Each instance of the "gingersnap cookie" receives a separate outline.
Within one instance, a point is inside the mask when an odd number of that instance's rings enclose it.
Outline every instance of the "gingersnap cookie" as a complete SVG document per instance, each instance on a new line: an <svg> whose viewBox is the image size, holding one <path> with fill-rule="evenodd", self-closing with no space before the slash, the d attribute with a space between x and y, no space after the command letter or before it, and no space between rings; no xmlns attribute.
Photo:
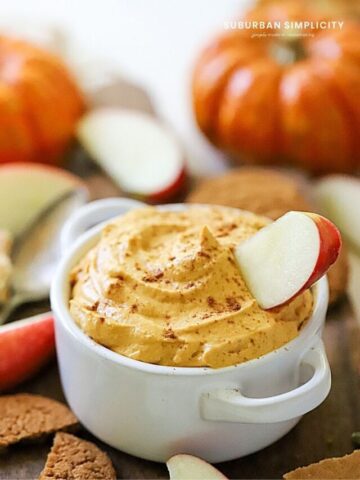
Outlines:
<svg viewBox="0 0 360 480"><path fill-rule="evenodd" d="M70 480L111 480L116 479L116 474L109 457L94 444L66 433L57 433L55 437L53 445L49 454L44 468L40 475L39 480L51 480L55 479Z"/></svg>
<svg viewBox="0 0 360 480"><path fill-rule="evenodd" d="M300 180L292 176L269 168L243 167L241 168L233 169L223 175L203 180L189 195L186 201L192 203L217 204L247 210L260 215L266 216L275 220L290 210L307 211L318 211L306 195L306 186L301 184ZM348 263L346 250L344 248L338 259L328 272L328 276L330 296L330 305L335 303L345 295L348 278Z"/></svg>
<svg viewBox="0 0 360 480"><path fill-rule="evenodd" d="M314 464L304 467L298 468L284 475L284 480L294 480L309 479L318 480L323 479L330 480L353 479L360 479L360 450L356 450L351 454L341 457L326 459Z"/></svg>
<svg viewBox="0 0 360 480"><path fill-rule="evenodd" d="M191 192L187 198L186 202L197 203L214 204L232 207L250 211L257 214L266 216L274 220L291 210L311 211L311 207L304 194L299 182L290 176L275 170L263 168L247 167L234 169L220 176L204 180Z"/></svg>
<svg viewBox="0 0 360 480"><path fill-rule="evenodd" d="M49 435L57 431L72 429L77 426L78 420L68 408L63 404L52 399L36 395L28 394L17 394L15 395L0 396L0 450L18 442L35 440Z"/></svg>
<svg viewBox="0 0 360 480"><path fill-rule="evenodd" d="M339 256L335 263L331 266L327 273L327 275L329 286L329 304L333 305L339 301L345 294L347 286L349 275L349 271L348 252L343 242Z"/></svg>

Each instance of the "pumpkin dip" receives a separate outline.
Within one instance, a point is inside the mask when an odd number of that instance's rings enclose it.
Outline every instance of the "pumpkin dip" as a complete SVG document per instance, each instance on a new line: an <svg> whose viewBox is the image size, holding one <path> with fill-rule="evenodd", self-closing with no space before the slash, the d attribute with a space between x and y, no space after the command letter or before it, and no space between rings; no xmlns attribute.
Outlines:
<svg viewBox="0 0 360 480"><path fill-rule="evenodd" d="M224 207L210 206L194 206L180 212L163 211L149 207L135 210L114 220L104 228L99 242L85 256L71 274L72 291L70 303L71 314L81 329L97 342L119 353L136 360L168 366L220 368L253 359L280 347L295 337L312 312L313 296L308 289L287 305L270 312L261 309L246 287L233 254L233 247L253 234L268 222L266 218Z"/></svg>

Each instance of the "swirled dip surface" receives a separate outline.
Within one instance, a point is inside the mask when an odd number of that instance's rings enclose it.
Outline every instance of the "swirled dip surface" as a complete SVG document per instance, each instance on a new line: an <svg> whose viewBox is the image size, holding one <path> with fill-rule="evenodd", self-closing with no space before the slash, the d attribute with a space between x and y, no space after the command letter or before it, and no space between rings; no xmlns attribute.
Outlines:
<svg viewBox="0 0 360 480"><path fill-rule="evenodd" d="M71 314L81 329L97 342L119 353L140 361L169 366L208 366L216 368L232 365L252 359L274 350L294 338L312 311L313 299L310 291L306 291L287 305L270 312L261 309L246 287L234 257L233 247L250 236L267 223L267 219L223 207L209 207L193 206L182 212L161 211L150 207L135 210L115 220L104 228L99 242L82 260L72 273L71 280L73 286L70 304Z"/></svg>

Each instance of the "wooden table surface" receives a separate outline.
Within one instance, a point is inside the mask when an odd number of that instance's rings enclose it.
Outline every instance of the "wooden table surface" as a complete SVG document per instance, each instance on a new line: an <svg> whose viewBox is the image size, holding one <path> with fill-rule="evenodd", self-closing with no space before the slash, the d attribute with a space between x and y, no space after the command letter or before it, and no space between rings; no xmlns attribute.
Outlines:
<svg viewBox="0 0 360 480"><path fill-rule="evenodd" d="M360 329L353 316L349 305L346 301L329 312L324 335L327 352L332 371L332 390L326 401L314 411L306 415L291 432L268 448L244 458L218 465L219 469L228 477L234 479L278 479L286 472L300 466L314 462L326 457L343 455L353 450L351 435L353 431L360 431ZM0 480L36 479L44 465L51 444L50 440L40 445L15 446L0 456ZM79 436L92 440L107 452L111 458L120 479L164 479L169 477L164 465L138 459L107 446L82 429ZM32 380L17 388L17 392L30 392L45 395L65 402L55 361ZM118 195L118 191L110 182L95 169L86 168L87 178L93 198ZM17 318L47 310L49 306L44 303L25 307L16 312ZM78 172L84 172L83 160L81 157L72 162L71 169Z"/></svg>

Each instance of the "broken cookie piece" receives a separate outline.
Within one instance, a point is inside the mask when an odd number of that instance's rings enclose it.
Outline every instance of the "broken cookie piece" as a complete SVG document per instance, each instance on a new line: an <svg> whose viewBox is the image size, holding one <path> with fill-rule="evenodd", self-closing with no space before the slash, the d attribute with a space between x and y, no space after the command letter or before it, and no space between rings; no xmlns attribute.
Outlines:
<svg viewBox="0 0 360 480"><path fill-rule="evenodd" d="M109 457L94 444L67 433L57 433L55 437L53 445L49 454L44 468L40 475L39 480L52 480L56 478L64 480L116 480L116 474Z"/></svg>
<svg viewBox="0 0 360 480"><path fill-rule="evenodd" d="M342 457L326 459L314 464L304 467L299 468L284 475L284 480L299 480L303 479L322 480L337 480L348 479L346 480L360 479L360 449L350 454Z"/></svg>
<svg viewBox="0 0 360 480"><path fill-rule="evenodd" d="M66 430L73 429L78 425L78 420L68 408L68 407L61 403L52 399L36 395L28 394L15 394L17 395L0 396L0 450L14 444L23 441L28 441L40 439L60 430Z"/></svg>

